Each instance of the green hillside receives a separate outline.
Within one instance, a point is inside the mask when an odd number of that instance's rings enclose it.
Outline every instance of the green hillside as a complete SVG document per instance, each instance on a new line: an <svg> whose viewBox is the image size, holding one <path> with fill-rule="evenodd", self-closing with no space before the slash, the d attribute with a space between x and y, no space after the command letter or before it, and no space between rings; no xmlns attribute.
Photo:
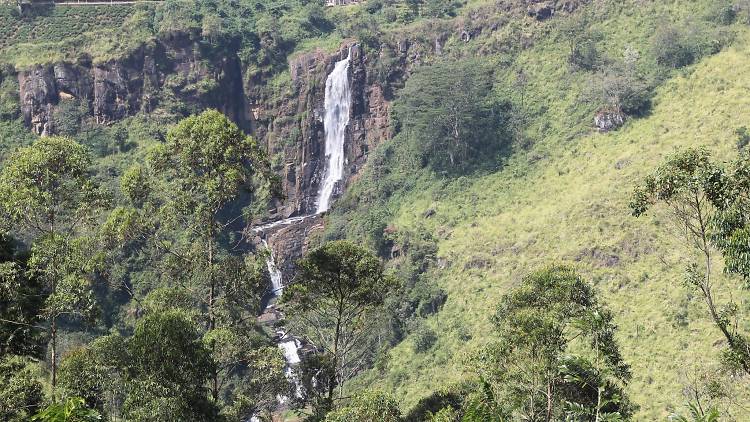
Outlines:
<svg viewBox="0 0 750 422"><path fill-rule="evenodd" d="M571 262L592 280L607 302L615 309L625 356L633 366L634 379L629 391L641 406L641 421L663 417L682 402L681 392L683 377L681 373L704 365L717 355L710 343L720 340L699 300L688 300L687 290L678 286L684 270L683 257L691 253L674 241L674 228L658 217L637 220L629 215L628 203L633 186L668 154L681 147L707 145L721 156L735 149L733 129L750 119L748 88L750 58L745 36L735 46L700 63L684 75L676 77L660 88L651 116L631 122L615 134L590 133L573 142L549 138L544 144L545 157L529 165L529 154L512 162L503 171L471 180L464 179L404 197L395 224L401 228L422 224L444 234L439 242L440 254L451 262L449 269L440 275L439 282L450 294L444 310L429 321L440 336L436 348L425 354L414 354L408 341L392 350L387 379L404 396L407 407L435 388L449 383L461 375L461 358L466 349L459 338L462 329L467 326L473 335L470 345L482 344L489 334L489 317L500 296L526 273L551 261ZM675 315L685 308L689 324L680 326ZM432 207L437 213L426 220L423 212ZM471 262L480 260L485 268L471 269Z"/></svg>
<svg viewBox="0 0 750 422"><path fill-rule="evenodd" d="M631 217L628 205L633 187L667 156L680 148L705 145L719 157L729 157L736 149L736 129L750 122L748 30L738 26L737 37L730 48L675 73L658 88L649 115L631 120L615 133L601 134L593 128L591 104L585 101L587 83L594 75L568 72L565 44L552 36L519 55L507 76L522 68L529 78L525 101L531 120L523 132L535 142L531 149L514 153L499 172L445 179L423 174L412 190L400 191L386 206L394 216L389 222L401 231L428 230L438 241L438 259L449 263L446 270L429 273L449 295L443 310L427 321L439 337L435 347L425 353L415 353L409 339L390 351L386 370L381 374L372 373L357 382L394 389L404 408L412 407L418 400L467 376L467 356L492 337L489 319L501 297L526 274L551 262L571 263L587 277L617 314L618 338L634 375L628 391L640 408L637 420L662 419L685 404L682 390L696 371L716 362L722 337L712 324L702 302L681 285L690 251L675 237L680 228L668 223L665 212L639 219ZM676 22L708 11L696 2L668 2L637 8L611 4L609 19L594 27L605 33L602 43L614 55L628 45L645 52L653 30L667 15ZM427 218L426 210L436 211Z"/></svg>
<svg viewBox="0 0 750 422"><path fill-rule="evenodd" d="M536 13L539 1L370 0L356 5L325 7L323 1L170 0L152 6L40 7L23 17L12 6L0 6L0 287L0 320L21 322L0 327L0 381L24 386L0 401L0 419L25 420L32 410L1 413L12 398L36 411L55 409L58 398L102 414L104 420L170 420L243 421L257 415L262 420L488 422L476 408L486 406L497 420L520 420L524 406L486 393L526 388L476 377L482 366L494 364L481 352L503 333L492 319L499 304L530 284L528 275L557 263L573 267L594 290L591 309L612 311L619 351L633 374L629 383L596 365L595 385L578 385L556 372L558 384L577 391L624 385L623 420L669 420L695 399L685 394L692 385L709 385L703 373L716 374L727 342L709 315L703 296L685 285L686 267L696 257L668 210L658 206L639 219L630 215L633 189L671 154L687 147L706 147L718 160L728 162L738 156L738 129L750 126L750 2L745 0L579 0L542 2L558 6L549 16ZM377 145L357 145L368 158L324 217L325 229L303 230L275 252L316 247L285 286L290 293L273 300L284 313L266 307L274 270L273 256L250 243L271 244L246 228L269 214L268 200L281 172L322 158L306 137L319 135L322 72L351 39L360 45L356 72L360 91L372 96L355 104L366 115L369 101L381 101L390 138ZM61 90L47 109L31 110L65 137L31 135L18 94L21 69L68 60L88 66L127 57L132 51L168 52L172 41L179 45L164 58L171 62L149 75L128 74L132 85L163 84L157 91L129 93L117 74L95 88L109 92L94 103ZM292 366L278 347L288 333L309 339L313 330L341 332L326 309L346 287L327 290L331 283L363 279L378 286L338 300L339 319L347 299L369 301L350 319L356 362L348 369L337 349L309 341L300 365ZM710 397L724 419L742 421L750 402L749 375L720 373L729 397ZM740 276L721 272L723 262L717 262L717 299L737 302L740 332L750 332L750 299ZM570 339L553 359L555 371L572 356L599 361L584 333ZM575 418L574 403L559 398L545 420L603 420L596 416ZM599 131L593 120L600 113L625 116L624 126ZM246 127L215 111L187 116L224 99ZM46 85L29 77L25 87L47 100ZM115 113L130 94L138 107ZM316 185L314 173L293 189ZM62 189L60 197L33 189ZM64 309L53 317L42 304ZM60 387L51 385L59 362ZM241 131L253 127L257 143ZM298 378L295 384L286 375L291 366ZM265 146L279 154L266 160ZM279 407L278 397L295 397Z"/></svg>

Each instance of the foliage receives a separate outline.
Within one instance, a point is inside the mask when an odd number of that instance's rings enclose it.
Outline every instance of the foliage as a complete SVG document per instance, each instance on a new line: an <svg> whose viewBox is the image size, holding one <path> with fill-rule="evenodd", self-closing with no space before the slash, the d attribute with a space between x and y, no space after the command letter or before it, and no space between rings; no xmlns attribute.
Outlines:
<svg viewBox="0 0 750 422"><path fill-rule="evenodd" d="M744 149L750 142L750 133L748 133L747 127L743 126L735 130L735 134L737 135L737 149L740 150Z"/></svg>
<svg viewBox="0 0 750 422"><path fill-rule="evenodd" d="M3 386L0 396L0 419L9 422L19 422L28 420L42 405L44 396L43 395L42 386L37 377L37 373L31 367L31 362L25 358L8 354L0 354L1 358L0 363L0 382Z"/></svg>
<svg viewBox="0 0 750 422"><path fill-rule="evenodd" d="M643 184L635 189L630 206L634 216L641 216L657 203L665 203L674 213L673 220L685 229L685 242L700 254L700 262L688 259L686 283L693 288L703 297L712 319L726 340L728 348L723 358L726 364L750 374L750 352L747 336L734 321L738 318L738 308L731 300L722 305L718 302L712 268L713 264L713 254L716 248L724 255L726 270L747 277L747 247L743 245L746 231L747 215L744 194L750 186L747 155L741 155L729 172L713 161L707 149L688 149L672 155L651 175L646 178Z"/></svg>
<svg viewBox="0 0 750 422"><path fill-rule="evenodd" d="M337 387L337 374L333 358L329 354L313 353L302 356L300 363L294 371L294 376L298 380L299 394L293 398L293 403L299 408L308 407L310 410L309 421L322 421L333 408L333 404L329 398L329 393Z"/></svg>
<svg viewBox="0 0 750 422"><path fill-rule="evenodd" d="M397 402L395 398L387 394L376 391L369 391L358 394L347 405L328 414L325 420L327 422L344 422L351 421L374 422L399 422L401 419L401 413Z"/></svg>
<svg viewBox="0 0 750 422"><path fill-rule="evenodd" d="M0 70L0 120L12 120L18 118L20 109L18 96L19 86L16 78L13 78L10 74L6 76L2 70Z"/></svg>
<svg viewBox="0 0 750 422"><path fill-rule="evenodd" d="M570 18L560 24L560 31L567 39L569 47L568 62L575 68L588 71L592 71L597 70L602 63L602 58L597 43L602 41L603 35L596 31L591 29L591 18L587 13L583 13Z"/></svg>
<svg viewBox="0 0 750 422"><path fill-rule="evenodd" d="M89 108L87 102L76 99L69 99L67 100L62 100L55 109L52 119L54 128L57 133L63 136L75 136L81 129L82 123L85 117L89 115Z"/></svg>
<svg viewBox="0 0 750 422"><path fill-rule="evenodd" d="M86 149L71 139L60 137L50 137L37 140L32 146L23 148L11 156L0 174L0 213L7 215L6 224L12 224L15 231L35 239L28 263L28 273L44 282L48 295L42 314L50 323L52 384L54 390L56 383L57 361L57 319L64 315L91 319L96 313L96 308L90 288L91 282L90 276L96 264L96 256L91 254L89 240L80 236L81 230L91 223L96 211L106 206L108 197L91 178L91 158Z"/></svg>
<svg viewBox="0 0 750 422"><path fill-rule="evenodd" d="M366 249L347 241L333 241L311 251L299 262L299 271L296 281L284 289L282 302L295 326L299 327L310 339L328 355L335 370L336 382L328 382L327 399L332 402L336 385L340 386L359 371L362 359L370 350L363 340L364 331L377 321L377 315L395 282L383 273L383 266L376 256Z"/></svg>
<svg viewBox="0 0 750 422"><path fill-rule="evenodd" d="M395 106L396 114L404 136L410 141L418 160L431 165L435 171L452 172L466 170L483 163L476 157L486 157L488 166L496 165L499 152L508 145L505 110L488 96L492 86L491 73L476 60L440 61L421 69L409 78Z"/></svg>
<svg viewBox="0 0 750 422"><path fill-rule="evenodd" d="M86 408L84 400L80 398L73 397L67 399L61 403L52 404L36 415L30 420L42 422L93 422L101 420L101 416L94 410Z"/></svg>
<svg viewBox="0 0 750 422"><path fill-rule="evenodd" d="M214 363L209 349L203 344L201 335L194 323L181 311L172 310L148 315L137 322L133 336L128 338L112 335L99 338L90 347L78 351L68 357L63 366L64 372L61 376L61 382L67 392L84 396L87 402L104 409L111 414L120 413L129 420L143 421L150 420L210 420L218 415L218 409L208 398L207 383L213 371Z"/></svg>
<svg viewBox="0 0 750 422"><path fill-rule="evenodd" d="M43 327L39 326L41 322L40 317L43 313L42 307L46 298L44 287L38 278L28 274L28 253L20 251L19 242L9 236L0 236L0 318L4 321L0 330L0 356L11 355L20 355L42 357L44 344Z"/></svg>
<svg viewBox="0 0 750 422"><path fill-rule="evenodd" d="M423 324L420 324L418 328L412 333L410 337L412 338L414 350L415 352L420 353L425 352L431 348L435 344L437 340L437 336L434 330Z"/></svg>
<svg viewBox="0 0 750 422"><path fill-rule="evenodd" d="M558 266L537 271L525 277L522 283L503 298L492 321L499 336L495 344L487 347L475 362L475 371L490 384L494 401L512 410L514 417L548 421L562 419L569 413L576 420L598 420L608 415L628 418L633 411L621 388L630 378L629 366L623 362L618 346L614 339L615 328L611 313L597 302L594 292L572 269ZM589 355L573 355L569 345L577 339L586 342L591 351Z"/></svg>
<svg viewBox="0 0 750 422"><path fill-rule="evenodd" d="M653 37L651 43L652 52L658 64L671 68L680 68L691 64L705 55L716 53L722 47L725 42L721 37L711 33L703 26L699 24L684 27L671 24L658 27Z"/></svg>
<svg viewBox="0 0 750 422"><path fill-rule="evenodd" d="M674 414L670 416L670 421L679 422L718 422L720 419L720 412L715 408L710 408L705 411L691 402L688 407L689 409L689 416Z"/></svg>

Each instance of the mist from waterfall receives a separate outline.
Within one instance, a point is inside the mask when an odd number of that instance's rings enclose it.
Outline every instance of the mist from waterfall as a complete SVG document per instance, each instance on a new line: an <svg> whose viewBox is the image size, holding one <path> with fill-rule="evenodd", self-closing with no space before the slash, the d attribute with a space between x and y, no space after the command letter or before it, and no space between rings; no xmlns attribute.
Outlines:
<svg viewBox="0 0 750 422"><path fill-rule="evenodd" d="M325 136L325 155L327 159L327 165L325 169L325 176L320 187L317 200L317 213L322 213L329 209L331 197L337 182L343 178L344 158L344 144L346 128L349 122L350 109L352 100L351 89L348 73L351 56L351 46L348 52L347 58L336 63L334 69L326 80L326 84L324 104L325 108L324 122Z"/></svg>

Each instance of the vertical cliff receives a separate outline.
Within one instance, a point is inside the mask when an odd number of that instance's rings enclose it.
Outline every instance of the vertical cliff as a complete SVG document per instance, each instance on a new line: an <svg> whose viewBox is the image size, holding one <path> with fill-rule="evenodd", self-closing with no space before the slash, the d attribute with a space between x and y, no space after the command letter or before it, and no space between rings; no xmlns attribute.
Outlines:
<svg viewBox="0 0 750 422"><path fill-rule="evenodd" d="M325 82L335 63L347 55L349 46L352 45L352 56L349 71L353 101L345 137L345 165L344 180L334 193L334 197L338 196L342 189L361 168L366 160L369 151L388 137L388 124L389 106L379 85L368 82L367 67L369 59L358 45L346 42L335 54L327 54L319 50L299 55L289 61L291 89L287 96L276 102L266 99L254 100L254 112L259 118L256 131L258 138L264 141L270 154L282 158L278 166L283 182L284 199L274 204L272 214L273 219L314 213L316 198L325 164L325 132L323 123Z"/></svg>
<svg viewBox="0 0 750 422"><path fill-rule="evenodd" d="M99 124L107 124L141 112L150 112L174 98L183 110L191 112L207 108L218 108L245 129L249 127L243 92L241 61L235 52L214 49L201 42L194 34L173 33L152 43L144 45L122 58L102 63L92 63L84 57L74 62L65 62L35 66L17 71L17 76L19 83L21 108L26 125L39 135L47 135L56 133L54 114L61 101L78 100L88 105L91 114Z"/></svg>

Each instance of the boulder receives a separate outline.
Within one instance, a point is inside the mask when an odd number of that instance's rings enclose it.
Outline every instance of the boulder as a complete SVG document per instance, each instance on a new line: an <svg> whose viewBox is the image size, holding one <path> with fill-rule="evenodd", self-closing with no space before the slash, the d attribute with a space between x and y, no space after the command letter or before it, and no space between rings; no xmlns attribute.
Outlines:
<svg viewBox="0 0 750 422"><path fill-rule="evenodd" d="M620 127L625 123L626 116L623 112L618 110L604 109L597 112L594 118L594 124L600 132L607 132L618 129Z"/></svg>

